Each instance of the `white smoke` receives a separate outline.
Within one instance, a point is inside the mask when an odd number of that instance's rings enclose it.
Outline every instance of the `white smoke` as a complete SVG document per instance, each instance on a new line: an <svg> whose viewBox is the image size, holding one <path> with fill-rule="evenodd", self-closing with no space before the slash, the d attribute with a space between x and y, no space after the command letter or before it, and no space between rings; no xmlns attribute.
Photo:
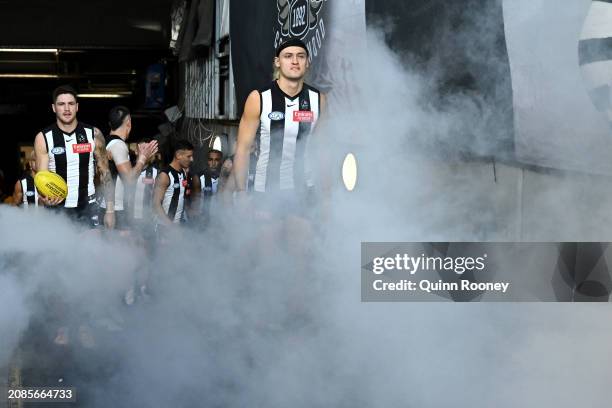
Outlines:
<svg viewBox="0 0 612 408"><path fill-rule="evenodd" d="M540 196L537 187L530 190L536 197L521 210L518 185L522 170L505 166L496 169L487 161L462 161L457 154L433 154L438 150L454 152L466 147L462 138L453 144L456 129L475 129L475 138L489 149L495 145L495 134L484 135L478 121L487 107L474 108L473 96L455 95L445 110L435 109L430 84L436 72L413 72L375 36L369 36L367 48L352 49L352 100L345 108L330 98L330 117L316 138L334 161L322 174L333 184L330 212L314 219L318 234L303 244L312 246L308 269L303 271L283 239L264 242L257 226L239 222L234 212L219 215L228 222L203 233L187 230L149 255L119 236L81 232L49 212L32 213L0 207L1 366L6 366L13 352L29 324L40 318L47 298L57 294L78 313L68 323L75 327L84 321L92 326L97 345L92 351L79 348L77 339L72 339L80 374L75 380L82 406L225 406L308 407L403 406L426 407L608 406L610 358L606 351L612 332L605 304L506 304L360 303L360 243L364 241L432 241L517 240L522 236L550 239L590 236L605 237L604 224L584 232L577 221L560 228L556 218L579 200L581 213L592 208L590 201L580 201L563 178ZM130 308L121 305L121 297L140 267L151 271L151 297ZM356 154L360 171L356 192L346 193L340 185L340 164L348 151ZM271 244L273 256L256 259L255 247L263 242Z"/></svg>

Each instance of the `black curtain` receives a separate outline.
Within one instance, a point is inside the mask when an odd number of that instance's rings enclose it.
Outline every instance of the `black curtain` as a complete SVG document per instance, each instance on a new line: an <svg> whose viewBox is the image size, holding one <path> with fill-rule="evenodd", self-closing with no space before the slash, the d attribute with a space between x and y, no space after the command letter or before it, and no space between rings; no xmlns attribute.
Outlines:
<svg viewBox="0 0 612 408"><path fill-rule="evenodd" d="M241 115L247 97L250 91L260 88L271 81L272 65L274 54L274 30L277 14L276 1L231 0L230 5L230 31L232 60L238 110L239 115Z"/></svg>
<svg viewBox="0 0 612 408"><path fill-rule="evenodd" d="M481 106L482 111L488 113L482 117L490 138L484 144L487 151L478 151L476 155L492 155L512 160L514 156L514 124L511 75L505 39L502 0L366 0L366 21L368 30L380 29L383 33L386 43L390 48L403 57L405 63L419 71L426 72L436 85L432 93L438 97L433 101L442 112L455 95L472 96ZM468 126L467 132L458 131L457 139L452 142L463 146L466 153L470 154L474 145L484 145L471 137Z"/></svg>
<svg viewBox="0 0 612 408"><path fill-rule="evenodd" d="M205 56L209 47L213 45L213 32L215 25L214 13L215 5L214 0L191 0L188 4L184 18L181 24L181 30L177 44L179 52L179 61L183 62L191 60L195 58Z"/></svg>
<svg viewBox="0 0 612 408"><path fill-rule="evenodd" d="M328 92L330 85L325 83L327 67L325 63L327 50L326 44L333 18L329 14L329 6L326 1L300 0L268 0L264 1L240 0L231 0L230 5L230 28L232 60L239 115L241 114L248 93L254 89L263 87L272 80L274 47L289 37L302 39L309 49L311 65L307 80L309 84Z"/></svg>

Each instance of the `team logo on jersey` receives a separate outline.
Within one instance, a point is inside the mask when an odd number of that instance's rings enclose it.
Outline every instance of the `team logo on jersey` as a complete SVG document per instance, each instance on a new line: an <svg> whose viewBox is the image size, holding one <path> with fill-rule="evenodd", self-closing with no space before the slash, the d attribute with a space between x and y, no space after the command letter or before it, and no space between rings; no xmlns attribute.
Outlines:
<svg viewBox="0 0 612 408"><path fill-rule="evenodd" d="M325 37L325 28L321 12L323 8L325 0L277 0L277 7L278 13L277 20L279 25L275 34L274 49L285 39L290 37L302 39L307 45L310 54L310 58L317 56L318 50L322 47L322 42Z"/></svg>
<svg viewBox="0 0 612 408"><path fill-rule="evenodd" d="M55 148L51 149L51 153L54 155L60 155L65 153L65 148L61 147L53 147Z"/></svg>
<svg viewBox="0 0 612 408"><path fill-rule="evenodd" d="M303 99L300 104L300 110L304 111L309 110L310 110L310 105L308 100Z"/></svg>
<svg viewBox="0 0 612 408"><path fill-rule="evenodd" d="M283 120L285 116L283 112L277 111L272 111L268 116L269 119L274 120Z"/></svg>
<svg viewBox="0 0 612 408"><path fill-rule="evenodd" d="M35 195L36 194L32 191L27 191L26 194L27 197L31 197Z"/></svg>
<svg viewBox="0 0 612 408"><path fill-rule="evenodd" d="M87 139L85 135L81 134L77 134L77 142L79 143L83 143L87 141Z"/></svg>

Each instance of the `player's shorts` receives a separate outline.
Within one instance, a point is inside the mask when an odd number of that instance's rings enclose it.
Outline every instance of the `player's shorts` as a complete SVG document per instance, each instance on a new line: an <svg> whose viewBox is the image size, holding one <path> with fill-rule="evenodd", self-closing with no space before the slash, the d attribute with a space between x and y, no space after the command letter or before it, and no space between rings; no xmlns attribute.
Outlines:
<svg viewBox="0 0 612 408"><path fill-rule="evenodd" d="M61 206L51 207L49 208L66 215L70 219L80 225L91 229L99 227L102 222L104 221L99 218L99 208L94 195L88 197L88 200L86 204L70 208Z"/></svg>
<svg viewBox="0 0 612 408"><path fill-rule="evenodd" d="M292 190L283 190L269 193L255 192L250 193L256 218L260 215L277 219L284 219L290 216L300 217L306 219L311 219L313 213L315 201L315 194L314 189L310 188L302 191Z"/></svg>

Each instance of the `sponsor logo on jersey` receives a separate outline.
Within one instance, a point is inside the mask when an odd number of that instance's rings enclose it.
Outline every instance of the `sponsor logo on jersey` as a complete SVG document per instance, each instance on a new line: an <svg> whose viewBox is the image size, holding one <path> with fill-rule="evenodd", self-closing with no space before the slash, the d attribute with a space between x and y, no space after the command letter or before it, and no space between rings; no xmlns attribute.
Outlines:
<svg viewBox="0 0 612 408"><path fill-rule="evenodd" d="M72 145L73 153L80 154L85 153L89 153L92 151L92 147L91 143L78 143L80 144L76 144Z"/></svg>
<svg viewBox="0 0 612 408"><path fill-rule="evenodd" d="M269 119L274 120L283 120L285 116L283 112L277 111L272 111L268 116Z"/></svg>
<svg viewBox="0 0 612 408"><path fill-rule="evenodd" d="M294 111L293 114L293 121L296 122L313 122L314 120L314 115L312 111Z"/></svg>
<svg viewBox="0 0 612 408"><path fill-rule="evenodd" d="M35 192L31 191L27 191L26 194L27 197L31 197L35 195Z"/></svg>
<svg viewBox="0 0 612 408"><path fill-rule="evenodd" d="M61 147L54 147L51 151L52 154L55 155L60 155L65 153L65 148Z"/></svg>

